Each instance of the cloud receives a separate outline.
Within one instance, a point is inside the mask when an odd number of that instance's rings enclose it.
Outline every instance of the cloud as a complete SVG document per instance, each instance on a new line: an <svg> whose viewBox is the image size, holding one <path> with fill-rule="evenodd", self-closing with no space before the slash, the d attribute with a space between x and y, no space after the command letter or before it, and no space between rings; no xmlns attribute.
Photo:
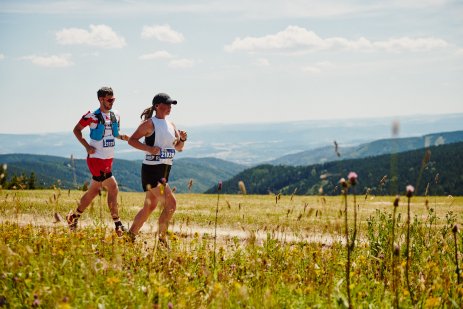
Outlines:
<svg viewBox="0 0 463 309"><path fill-rule="evenodd" d="M45 56L29 55L31 56L26 56L19 58L21 59L30 61L37 66L55 68L63 68L71 66L74 64L70 59L70 55L63 55L59 56L57 55Z"/></svg>
<svg viewBox="0 0 463 309"><path fill-rule="evenodd" d="M163 50L161 51L157 51L153 53L145 54L140 56L139 59L143 60L147 60L166 59L171 59L174 57L168 52Z"/></svg>
<svg viewBox="0 0 463 309"><path fill-rule="evenodd" d="M0 52L0 60L3 60L5 58L4 54L1 54Z"/></svg>
<svg viewBox="0 0 463 309"><path fill-rule="evenodd" d="M174 43L180 43L184 41L184 35L174 30L168 25L156 25L154 26L144 26L141 35L141 37L145 39L154 38L158 40L163 42Z"/></svg>
<svg viewBox="0 0 463 309"><path fill-rule="evenodd" d="M261 66L269 66L270 64L269 60L265 58L260 58L256 60L256 65Z"/></svg>
<svg viewBox="0 0 463 309"><path fill-rule="evenodd" d="M260 37L253 37L237 38L229 45L224 47L227 52L252 52L274 50L293 50L316 51L327 50L374 51L401 52L410 51L421 51L447 47L448 43L444 40L432 37L418 38L407 38L409 37L394 38L384 41L371 41L363 37L356 40L351 40L340 37L322 38L314 32L298 26L289 26L284 30L273 34Z"/></svg>
<svg viewBox="0 0 463 309"><path fill-rule="evenodd" d="M321 73L321 69L319 67L311 66L305 66L307 67L303 67L302 70L303 72L315 74Z"/></svg>
<svg viewBox="0 0 463 309"><path fill-rule="evenodd" d="M84 29L76 28L66 28L56 32L56 39L59 44L66 45L87 45L105 48L120 48L125 47L126 43L124 38L118 35L109 26L105 25L90 25L90 30L88 31Z"/></svg>
<svg viewBox="0 0 463 309"><path fill-rule="evenodd" d="M169 66L173 68L180 68L178 69L190 68L194 66L194 61L189 59L183 58L181 59L176 59L172 60L169 62Z"/></svg>
<svg viewBox="0 0 463 309"><path fill-rule="evenodd" d="M335 65L330 62L326 61L322 61L324 62L319 62L313 65L303 67L302 70L302 71L307 73L316 74L326 71L331 70L335 68Z"/></svg>
<svg viewBox="0 0 463 309"><path fill-rule="evenodd" d="M155 52L142 55L138 58L141 60L168 60L168 66L172 68L181 69L190 68L194 66L195 62L196 61L184 58L178 58L175 56L164 50L160 50L162 51L157 51Z"/></svg>

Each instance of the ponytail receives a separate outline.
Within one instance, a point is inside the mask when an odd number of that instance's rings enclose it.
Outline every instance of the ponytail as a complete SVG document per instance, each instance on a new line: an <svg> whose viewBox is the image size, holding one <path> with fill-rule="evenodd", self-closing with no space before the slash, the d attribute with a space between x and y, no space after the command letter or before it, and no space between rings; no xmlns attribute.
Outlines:
<svg viewBox="0 0 463 309"><path fill-rule="evenodd" d="M140 116L141 119L146 120L152 117L154 109L154 106L150 106L150 107L145 109Z"/></svg>

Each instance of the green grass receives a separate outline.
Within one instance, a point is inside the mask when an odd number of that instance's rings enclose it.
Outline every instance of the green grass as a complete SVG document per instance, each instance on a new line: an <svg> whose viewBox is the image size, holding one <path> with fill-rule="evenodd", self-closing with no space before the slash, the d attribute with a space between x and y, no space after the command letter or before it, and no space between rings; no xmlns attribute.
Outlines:
<svg viewBox="0 0 463 309"><path fill-rule="evenodd" d="M308 307L333 308L344 307L347 303L345 280L346 249L344 243L344 206L342 197L298 196L280 196L220 195L218 219L217 262L214 270L214 228L218 195L177 194L178 204L170 234L170 251L158 246L154 240L155 225L160 210L154 212L135 244L116 237L105 201L105 194L97 198L84 214L77 232L71 234L63 222L55 222L55 213L63 215L75 209L82 191L2 191L0 196L0 304L6 302L10 308L38 307L47 308L166 308L170 305L175 308L303 308ZM453 227L463 222L463 197L412 197L410 281L417 307L440 308L462 307L463 284L457 284ZM389 308L394 306L391 231L395 229L395 242L400 248L398 268L398 301L401 308L413 307L405 282L406 197L402 197L397 212L396 226L392 227L393 197L357 196L359 219L358 241L352 253L351 288L353 307ZM120 193L119 199L121 220L128 226L143 203L144 193ZM457 241L460 264L463 244L462 236L458 232ZM353 220L353 199L349 194L349 223ZM314 235L326 237L319 241L310 241Z"/></svg>

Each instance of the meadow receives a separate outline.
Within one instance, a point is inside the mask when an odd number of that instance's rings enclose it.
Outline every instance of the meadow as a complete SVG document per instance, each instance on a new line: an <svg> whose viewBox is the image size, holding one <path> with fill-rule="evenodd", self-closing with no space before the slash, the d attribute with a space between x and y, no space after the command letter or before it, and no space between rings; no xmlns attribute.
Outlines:
<svg viewBox="0 0 463 309"><path fill-rule="evenodd" d="M116 236L105 201L105 192L95 200L82 217L76 232L70 232L63 219L68 212L75 209L82 191L57 190L0 190L0 307L15 308L254 308L461 308L463 304L463 279L460 269L463 239L458 227L463 222L463 198L448 196L400 196L400 201L392 196L355 195L351 193L335 197L321 196L193 194L176 194L178 205L169 233L169 248L160 245L156 239L156 224L161 206L153 213L135 242ZM144 200L144 194L121 192L118 199L122 221L128 227Z"/></svg>

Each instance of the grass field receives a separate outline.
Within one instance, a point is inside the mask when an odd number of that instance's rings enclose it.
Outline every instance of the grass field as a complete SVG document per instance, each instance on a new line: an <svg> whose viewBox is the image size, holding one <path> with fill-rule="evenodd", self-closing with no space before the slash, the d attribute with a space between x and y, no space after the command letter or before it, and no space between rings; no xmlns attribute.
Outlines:
<svg viewBox="0 0 463 309"><path fill-rule="evenodd" d="M402 195L397 207L393 207L395 197L359 196L347 195L347 210L344 197L308 196L278 196L177 194L178 206L170 227L169 250L157 244L155 233L159 209L155 211L143 228L140 237L133 243L115 235L103 193L83 215L77 232L71 233L62 219L70 210L75 209L82 192L53 190L17 191L2 190L0 194L0 307L15 308L33 307L52 308L285 308L327 307L384 308L394 307L461 308L463 295L462 274L457 275L457 262L461 265L463 238L457 227L463 222L463 197L410 197L410 224L407 223L408 198ZM144 201L144 193L123 193L119 195L120 216L128 227ZM356 221L354 205L358 205ZM346 218L348 225L346 241Z"/></svg>

